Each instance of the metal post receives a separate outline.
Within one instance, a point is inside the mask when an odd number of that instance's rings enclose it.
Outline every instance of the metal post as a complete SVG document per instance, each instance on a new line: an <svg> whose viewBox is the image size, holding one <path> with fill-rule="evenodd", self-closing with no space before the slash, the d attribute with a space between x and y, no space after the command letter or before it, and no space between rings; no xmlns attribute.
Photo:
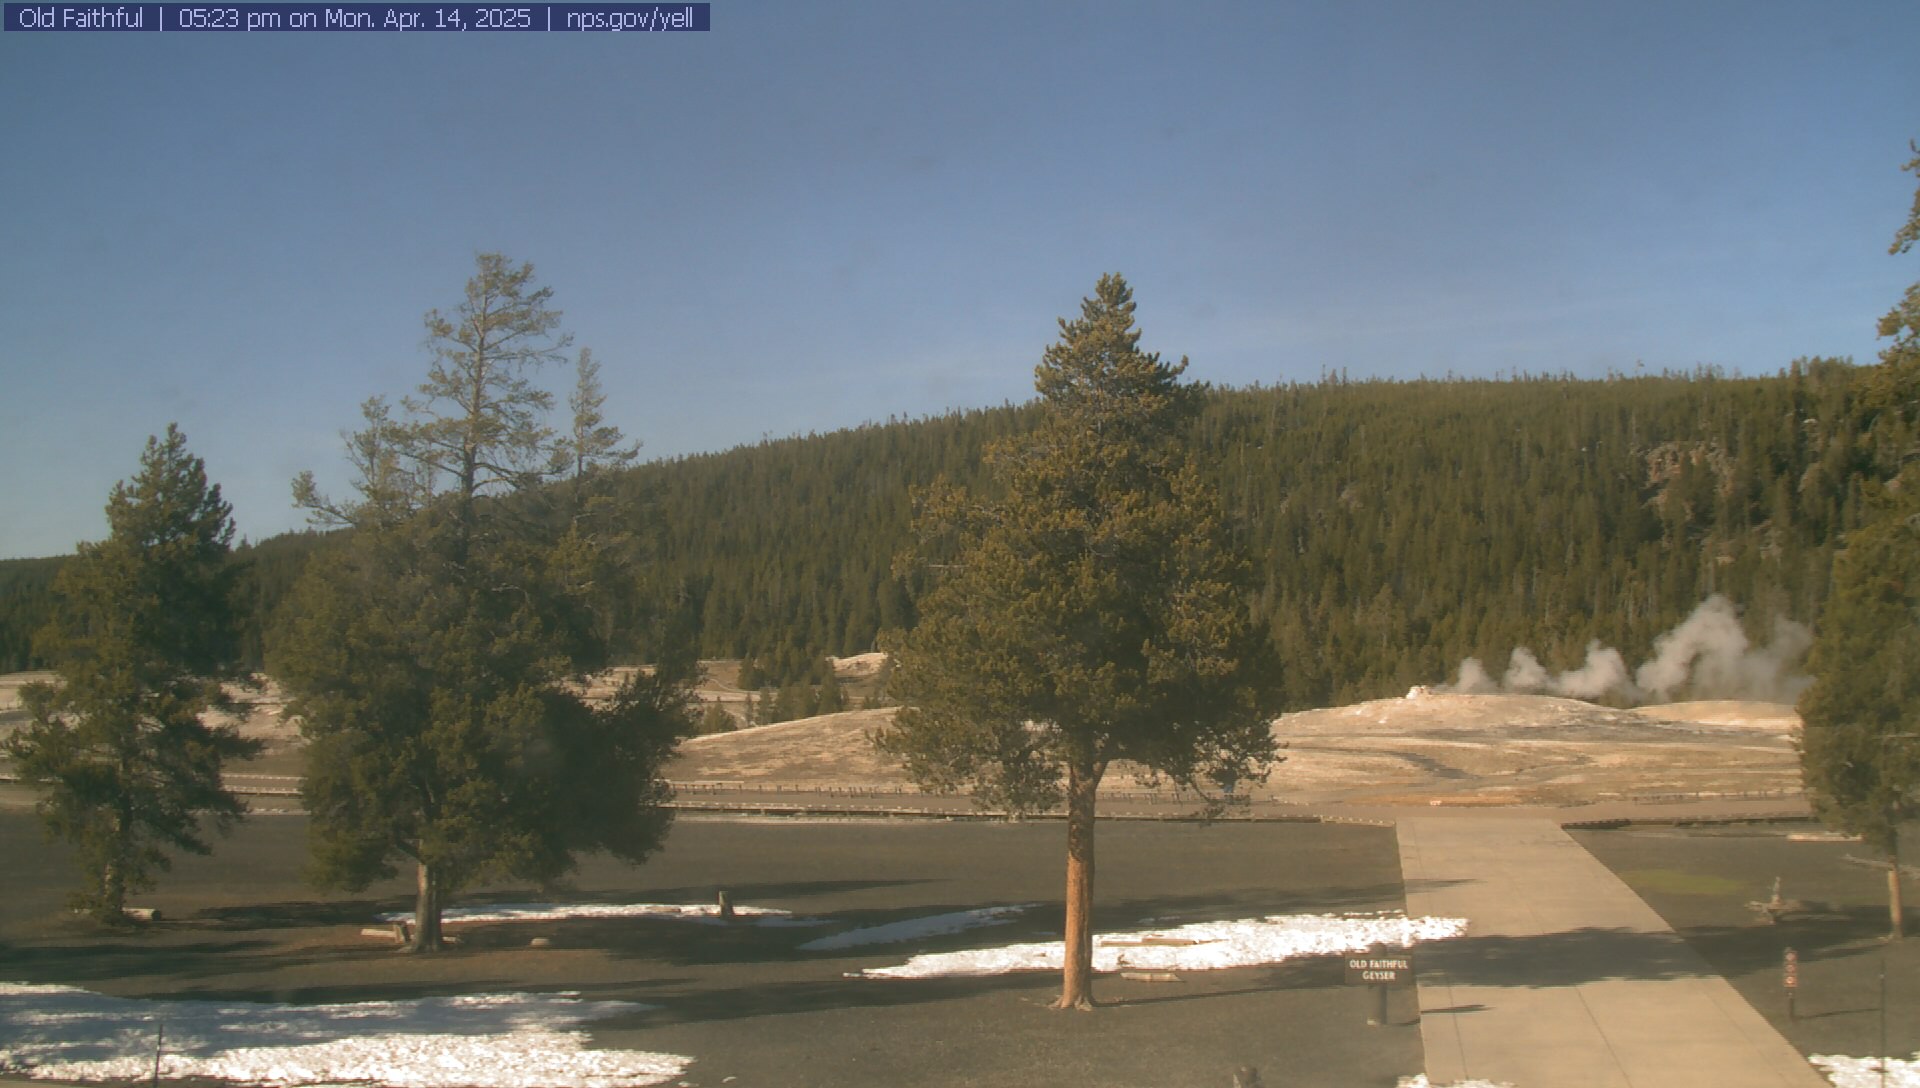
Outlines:
<svg viewBox="0 0 1920 1088"><path fill-rule="evenodd" d="M1880 997L1880 1031L1879 1058L1881 1088L1885 1088L1887 1081L1887 1068L1889 1063L1886 1022L1886 980L1885 953L1883 949L1880 961L1879 981Z"/></svg>
<svg viewBox="0 0 1920 1088"><path fill-rule="evenodd" d="M161 1058L164 1042L164 1021L159 1019L156 1023L156 1036L152 1076L152 1082L153 1088L158 1088L160 1081Z"/></svg>
<svg viewBox="0 0 1920 1088"><path fill-rule="evenodd" d="M1787 1009L1790 1021L1797 1020L1795 1001L1797 990L1797 952L1791 948L1785 950L1783 969L1783 983L1786 993Z"/></svg>

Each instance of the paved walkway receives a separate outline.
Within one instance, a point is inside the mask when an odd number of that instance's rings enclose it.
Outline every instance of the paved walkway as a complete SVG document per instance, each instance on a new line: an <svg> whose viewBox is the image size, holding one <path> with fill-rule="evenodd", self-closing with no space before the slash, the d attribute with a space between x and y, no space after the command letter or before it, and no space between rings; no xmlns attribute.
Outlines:
<svg viewBox="0 0 1920 1088"><path fill-rule="evenodd" d="M1827 1081L1637 896L1550 820L1479 814L1470 819L1418 815L1398 820L1398 833L1409 914L1466 917L1472 922L1467 938L1419 946L1416 966L1427 1074L1435 1085L1476 1078L1528 1088L1693 1088L1708 1086L1828 1088Z"/></svg>

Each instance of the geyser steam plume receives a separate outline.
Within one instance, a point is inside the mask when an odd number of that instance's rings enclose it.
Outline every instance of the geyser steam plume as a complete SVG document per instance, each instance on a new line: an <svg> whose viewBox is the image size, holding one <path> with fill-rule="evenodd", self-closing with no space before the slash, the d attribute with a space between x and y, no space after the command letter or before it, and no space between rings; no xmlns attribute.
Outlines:
<svg viewBox="0 0 1920 1088"><path fill-rule="evenodd" d="M1497 682L1476 657L1462 661L1456 682L1439 690L1470 694L1507 693L1549 694L1592 701L1613 696L1630 703L1667 702L1684 693L1694 698L1744 698L1792 703L1811 680L1793 668L1811 644L1811 632L1802 624L1776 618L1770 642L1763 646L1751 645L1739 621L1735 607L1718 594L1707 598L1682 624L1655 639L1652 658L1630 674L1622 653L1595 640L1589 644L1584 663L1576 669L1553 675L1527 647L1514 648L1505 672Z"/></svg>

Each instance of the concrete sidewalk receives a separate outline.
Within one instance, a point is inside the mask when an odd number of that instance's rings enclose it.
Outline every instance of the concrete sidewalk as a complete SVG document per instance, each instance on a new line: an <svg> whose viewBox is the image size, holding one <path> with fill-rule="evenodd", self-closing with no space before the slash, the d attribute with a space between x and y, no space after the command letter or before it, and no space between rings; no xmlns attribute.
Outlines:
<svg viewBox="0 0 1920 1088"><path fill-rule="evenodd" d="M1415 958L1427 1072L1434 1085L1476 1078L1528 1088L1692 1088L1707 1086L1829 1088L1827 1081L1635 894L1550 820L1479 815L1474 818L1404 817L1397 826L1409 914L1465 917L1471 922L1467 938L1421 945Z"/></svg>

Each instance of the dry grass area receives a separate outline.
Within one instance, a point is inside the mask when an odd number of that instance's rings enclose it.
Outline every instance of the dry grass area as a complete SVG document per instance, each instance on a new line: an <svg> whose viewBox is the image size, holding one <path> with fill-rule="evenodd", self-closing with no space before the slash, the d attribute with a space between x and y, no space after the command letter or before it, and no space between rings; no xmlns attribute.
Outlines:
<svg viewBox="0 0 1920 1088"><path fill-rule="evenodd" d="M829 787L904 786L908 781L897 766L877 753L867 741L867 734L893 719L894 709L869 709L843 712L689 739L682 744L679 756L667 771L675 781L734 782L750 785L805 785Z"/></svg>

